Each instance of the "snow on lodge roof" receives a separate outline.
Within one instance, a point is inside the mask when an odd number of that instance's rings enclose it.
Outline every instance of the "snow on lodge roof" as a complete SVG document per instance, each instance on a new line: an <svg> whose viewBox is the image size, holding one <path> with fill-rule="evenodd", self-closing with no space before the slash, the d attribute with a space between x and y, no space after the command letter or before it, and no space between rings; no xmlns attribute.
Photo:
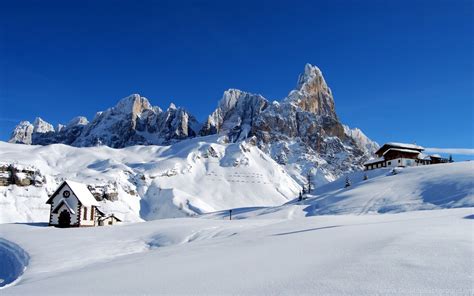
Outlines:
<svg viewBox="0 0 474 296"><path fill-rule="evenodd" d="M378 158L377 158L369 160L364 163L364 165L368 165L376 163L383 162L384 160L384 158L382 157Z"/></svg>
<svg viewBox="0 0 474 296"><path fill-rule="evenodd" d="M84 184L68 180L65 180L58 188L53 194L47 202L48 203L50 203L52 199L63 185L65 183L67 184L74 194L84 206L88 207L93 206L99 206L98 202L96 200L86 185Z"/></svg>
<svg viewBox="0 0 474 296"><path fill-rule="evenodd" d="M401 148L403 148L415 150L424 150L424 147L414 144L401 143L397 142L387 142L389 143L385 143L384 145L396 147Z"/></svg>
<svg viewBox="0 0 474 296"><path fill-rule="evenodd" d="M414 144L401 143L397 142L388 142L381 146L375 153L380 156L380 154L386 151L387 149L396 148L414 150L420 152L424 150L424 147Z"/></svg>
<svg viewBox="0 0 474 296"><path fill-rule="evenodd" d="M390 151L395 151L408 153L419 154L420 152L416 150L410 149L393 148L390 148L386 150L383 154L384 155Z"/></svg>

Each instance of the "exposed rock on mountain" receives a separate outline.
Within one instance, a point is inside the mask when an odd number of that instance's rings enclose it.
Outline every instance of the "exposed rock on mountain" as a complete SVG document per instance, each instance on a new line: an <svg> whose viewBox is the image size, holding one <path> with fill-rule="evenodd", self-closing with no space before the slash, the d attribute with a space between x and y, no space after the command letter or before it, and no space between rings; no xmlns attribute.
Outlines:
<svg viewBox="0 0 474 296"><path fill-rule="evenodd" d="M230 89L225 91L223 96L219 103L218 108L209 116L200 133L202 135L206 135L218 133L226 133L232 141L242 140L252 135L251 133L254 122L258 117L259 114L268 106L268 102L263 96L249 93L234 89Z"/></svg>
<svg viewBox="0 0 474 296"><path fill-rule="evenodd" d="M11 137L9 140L10 144L11 143L32 144L32 140L33 126L29 121L21 121L15 128L12 133Z"/></svg>
<svg viewBox="0 0 474 296"><path fill-rule="evenodd" d="M27 166L21 165L17 163L0 163L0 186L16 185L21 187L26 186L33 185L39 187L43 185L46 180L45 178L38 169L32 166Z"/></svg>
<svg viewBox="0 0 474 296"><path fill-rule="evenodd" d="M271 102L259 94L253 94L234 89L226 90L216 109L201 126L189 113L173 104L165 111L151 105L147 99L136 94L124 98L115 106L103 112L99 112L90 123L85 117L77 117L65 126L59 125L55 131L52 125L37 117L33 125L26 121L19 124L13 132L10 142L17 143L44 145L54 143L62 143L74 146L88 146L105 145L116 148L135 145L168 144L197 136L217 134L223 135L231 142L236 142L251 138L256 145L288 170L292 176L302 184L308 172L314 176L313 180L318 184L333 180L346 172L363 168L362 164L378 146L357 129L352 130L340 122L336 114L333 96L321 72L317 67L307 64L303 73L299 77L295 88L280 102Z"/></svg>
<svg viewBox="0 0 474 296"><path fill-rule="evenodd" d="M181 108L177 108L173 105L164 112L158 107L153 107L147 99L137 94L133 94L119 101L117 105L102 112L98 112L90 123L85 117L80 116L73 119L66 125L59 125L55 131L53 126L40 118L36 119L33 125L26 121L20 123L13 132L9 142L14 143L45 145L55 143L61 143L74 146L91 146L104 145L117 148L140 144L144 145L153 144L167 144L187 138L195 136L200 127L195 118Z"/></svg>
<svg viewBox="0 0 474 296"><path fill-rule="evenodd" d="M362 164L372 153L379 146L366 137L359 129L351 130L340 122L335 111L335 106L332 94L323 77L321 72L317 67L307 64L303 73L298 78L296 89L291 91L287 97L280 102L271 103L260 95L246 93L233 89L226 91L217 108L208 119L200 134L218 133L227 135L231 141L238 141L251 136L256 136L258 146L288 170L302 184L308 172L314 176L313 180L317 183L324 183L335 179L345 172L360 169Z"/></svg>
<svg viewBox="0 0 474 296"><path fill-rule="evenodd" d="M288 101L297 106L302 110L322 116L329 116L337 118L335 110L333 97L331 91L327 85L320 69L310 64L305 65L304 73L299 76L296 89L290 92L286 101Z"/></svg>

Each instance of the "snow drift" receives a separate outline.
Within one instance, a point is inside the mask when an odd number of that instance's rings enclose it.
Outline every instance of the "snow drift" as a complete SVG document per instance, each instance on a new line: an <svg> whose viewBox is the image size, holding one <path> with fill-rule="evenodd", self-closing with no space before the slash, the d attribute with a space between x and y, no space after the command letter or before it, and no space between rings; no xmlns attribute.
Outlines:
<svg viewBox="0 0 474 296"><path fill-rule="evenodd" d="M27 266L29 261L29 256L21 247L14 243L5 239L0 238L0 289L7 287L14 284L20 277L23 273Z"/></svg>

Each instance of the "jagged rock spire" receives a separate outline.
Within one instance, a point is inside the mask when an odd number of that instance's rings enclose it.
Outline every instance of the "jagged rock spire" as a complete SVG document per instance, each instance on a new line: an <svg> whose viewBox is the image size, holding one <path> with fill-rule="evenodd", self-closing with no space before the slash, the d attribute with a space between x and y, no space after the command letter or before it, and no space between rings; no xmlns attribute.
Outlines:
<svg viewBox="0 0 474 296"><path fill-rule="evenodd" d="M288 96L287 101L302 109L304 111L313 113L319 115L337 118L335 111L334 101L331 90L327 85L322 73L319 68L310 64L306 64L304 71L298 78L296 89L290 92Z"/></svg>

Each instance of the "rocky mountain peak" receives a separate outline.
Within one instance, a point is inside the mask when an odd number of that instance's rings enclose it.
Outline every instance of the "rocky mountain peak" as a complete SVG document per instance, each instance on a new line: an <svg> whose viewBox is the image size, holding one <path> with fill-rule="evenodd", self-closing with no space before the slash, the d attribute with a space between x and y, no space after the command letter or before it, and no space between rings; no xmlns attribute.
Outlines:
<svg viewBox="0 0 474 296"><path fill-rule="evenodd" d="M299 75L297 85L297 90L302 90L303 86L306 84L313 83L314 80L322 80L322 81L327 89L327 86L324 80L323 75L320 69L316 66L310 65L312 64L307 63L305 66L304 71L303 73Z"/></svg>
<svg viewBox="0 0 474 296"><path fill-rule="evenodd" d="M169 108L168 106L168 110L176 110L177 108L175 104L174 103L170 103Z"/></svg>
<svg viewBox="0 0 474 296"><path fill-rule="evenodd" d="M70 128L74 126L80 125L84 125L84 126L88 124L89 122L87 118L83 116L78 116L70 120L66 126L68 128Z"/></svg>
<svg viewBox="0 0 474 296"><path fill-rule="evenodd" d="M34 127L29 121L21 121L15 128L12 132L11 136L8 142L12 143L27 144L32 144L32 135Z"/></svg>
<svg viewBox="0 0 474 296"><path fill-rule="evenodd" d="M37 117L34 122L33 125L33 132L36 133L41 133L54 132L54 128L53 125L43 120L42 118L38 117Z"/></svg>
<svg viewBox="0 0 474 296"><path fill-rule="evenodd" d="M243 93L245 93L240 90L236 89L229 89L225 91L224 91L223 95L221 99L218 104L218 108L223 112L221 113L226 113L235 107L236 104L238 100L242 95Z"/></svg>
<svg viewBox="0 0 474 296"><path fill-rule="evenodd" d="M218 104L218 108L209 116L207 121L204 124L200 134L205 135L217 133L227 133L232 142L233 141L246 138L250 135L254 121L260 112L268 106L268 102L263 96L246 92L236 89L227 89Z"/></svg>
<svg viewBox="0 0 474 296"><path fill-rule="evenodd" d="M144 97L142 97L138 94L133 94L131 95L126 97L120 100L114 108L113 108L115 112L117 112L127 114L131 113L134 114L139 114L143 112L145 110L151 109L152 107L148 100Z"/></svg>
<svg viewBox="0 0 474 296"><path fill-rule="evenodd" d="M319 68L310 64L306 64L304 71L298 78L296 89L290 92L287 99L288 102L300 108L304 111L324 116L329 116L337 118L335 111L334 101L331 90L327 85L322 73Z"/></svg>

